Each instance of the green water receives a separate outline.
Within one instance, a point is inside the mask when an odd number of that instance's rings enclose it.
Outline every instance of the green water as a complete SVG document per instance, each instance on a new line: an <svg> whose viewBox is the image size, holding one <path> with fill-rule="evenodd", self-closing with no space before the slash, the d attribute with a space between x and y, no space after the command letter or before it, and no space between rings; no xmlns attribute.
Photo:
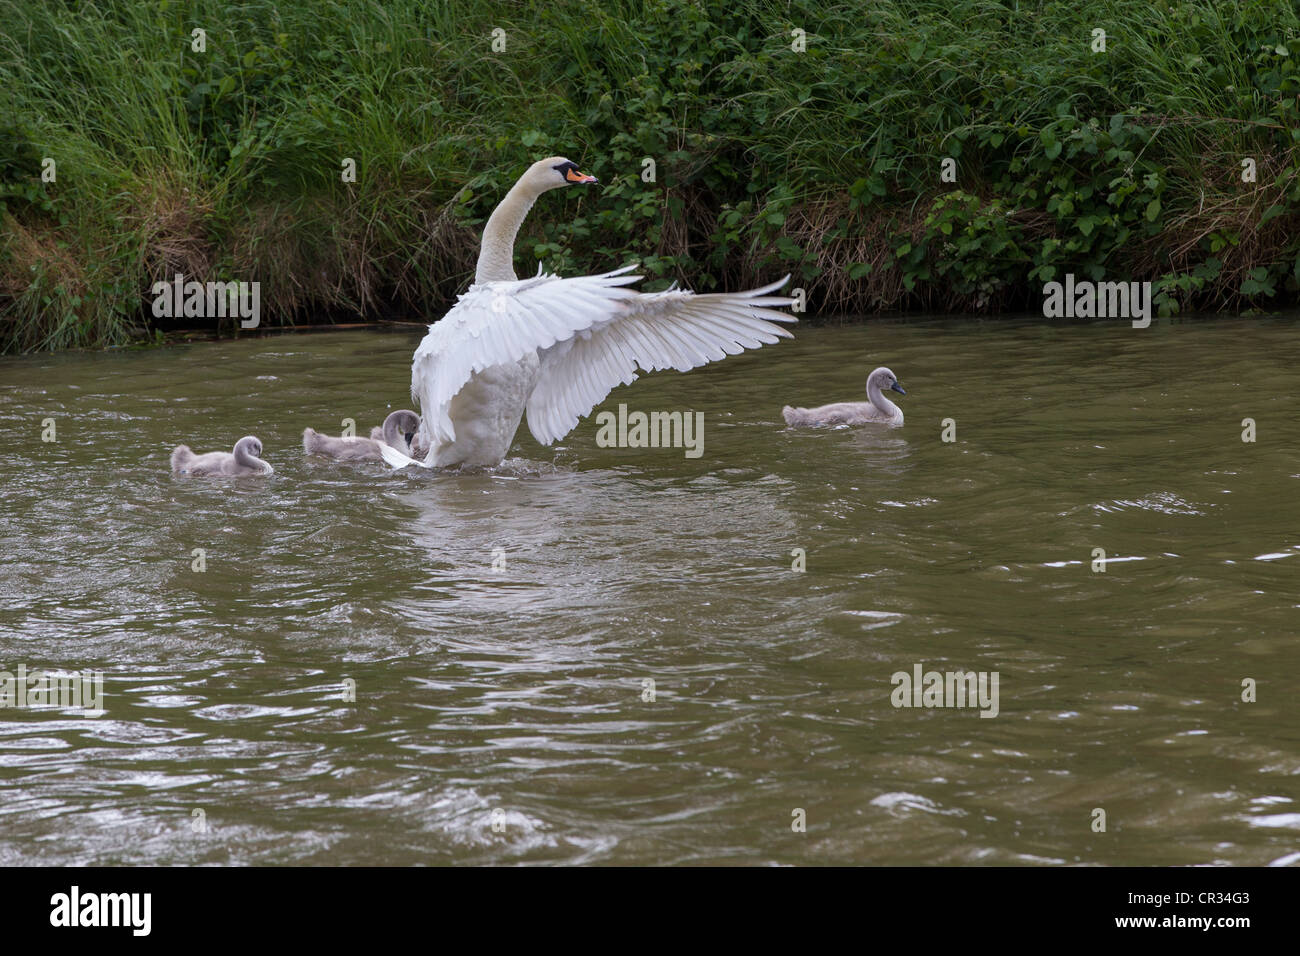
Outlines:
<svg viewBox="0 0 1300 956"><path fill-rule="evenodd" d="M1226 320L1154 326L965 320L797 330L797 339L688 374L660 373L614 393L603 408L705 413L704 451L599 448L590 418L556 448L540 448L522 428L508 463L491 474L405 473L303 458L303 427L336 433L346 417L364 434L406 398L415 332L296 335L130 353L42 356L0 360L0 668L104 672L104 715L57 707L0 709L0 863L300 863L1259 864L1295 861L1300 838L1300 635L1300 350L1293 321ZM789 431L780 406L860 399L868 370L887 363L906 387L904 427ZM891 675L915 667L999 673L999 710L893 707ZM277 471L270 479L178 479L167 473L170 448L226 449L251 432ZM1243 679L1257 680L1256 702L1242 702ZM1241 441L1245 417L1256 420L1257 442ZM1094 572L1094 547L1114 561Z"/></svg>

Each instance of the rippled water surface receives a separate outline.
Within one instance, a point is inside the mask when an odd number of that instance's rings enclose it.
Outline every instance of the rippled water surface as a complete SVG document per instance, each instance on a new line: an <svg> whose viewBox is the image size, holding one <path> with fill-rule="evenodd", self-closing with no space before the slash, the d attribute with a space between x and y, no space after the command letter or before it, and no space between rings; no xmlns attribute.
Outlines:
<svg viewBox="0 0 1300 956"><path fill-rule="evenodd" d="M796 340L684 375L660 373L614 393L603 408L705 412L705 452L598 448L591 418L554 449L539 447L522 427L508 463L491 474L411 474L303 458L302 428L334 432L351 417L362 434L408 400L409 360L419 332L338 332L134 351L0 360L0 668L104 672L104 715L53 707L0 709L0 863L729 863L830 864L1007 863L1267 864L1300 860L1300 505L1300 349L1293 321L1221 320L1150 327L965 320L799 330ZM867 371L887 363L906 386L904 428L787 430L780 406L860 399ZM891 675L915 667L999 673L999 712L891 706ZM246 433L258 434L277 473L269 479L179 479L167 473L170 448L227 449ZM1255 419L1258 441L1242 442L1243 418ZM1242 702L1245 678L1257 680L1257 702ZM955 420L956 442L942 442L943 419ZM1094 809L1106 810L1106 832L1093 832ZM1094 572L1094 548L1111 560Z"/></svg>

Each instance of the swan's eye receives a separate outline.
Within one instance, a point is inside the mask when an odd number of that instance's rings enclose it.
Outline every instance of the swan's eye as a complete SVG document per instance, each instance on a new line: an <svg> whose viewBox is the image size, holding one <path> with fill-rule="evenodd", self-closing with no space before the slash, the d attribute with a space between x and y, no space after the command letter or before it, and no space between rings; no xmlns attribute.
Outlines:
<svg viewBox="0 0 1300 956"><path fill-rule="evenodd" d="M593 184L598 183L597 178L593 176L582 174L578 169L574 163L570 162L556 165L554 169L561 173L566 182L570 184Z"/></svg>

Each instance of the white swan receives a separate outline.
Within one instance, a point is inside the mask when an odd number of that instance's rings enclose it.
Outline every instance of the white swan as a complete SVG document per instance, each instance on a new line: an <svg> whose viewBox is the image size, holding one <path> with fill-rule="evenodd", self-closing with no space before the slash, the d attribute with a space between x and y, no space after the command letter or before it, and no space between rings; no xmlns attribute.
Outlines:
<svg viewBox="0 0 1300 956"><path fill-rule="evenodd" d="M385 443L401 451L409 450L411 438L418 427L419 418L412 410L400 410L389 413L382 426L372 429L371 438L355 437L336 437L322 434L309 427L303 430L303 447L306 454L333 458L339 460L381 460L381 445Z"/></svg>
<svg viewBox="0 0 1300 956"><path fill-rule="evenodd" d="M263 449L262 443L254 436L246 436L237 441L233 452L213 452L196 455L188 446L180 445L173 450L171 457L171 471L180 474L203 475L231 475L274 474L271 464L260 459Z"/></svg>
<svg viewBox="0 0 1300 956"><path fill-rule="evenodd" d="M883 390L887 389L906 394L893 372L885 367L878 367L867 378L868 403L848 402L830 404L811 409L786 406L782 409L783 418L791 426L879 423L903 425L904 415L899 407L883 395Z"/></svg>
<svg viewBox="0 0 1300 956"><path fill-rule="evenodd" d="M517 280L512 263L515 236L536 198L550 189L597 182L561 156L534 162L491 215L483 234L474 282L442 320L433 325L415 353L412 368L412 395L419 403L423 419L414 446L429 449L423 461L415 461L395 450L383 449L385 460L395 467L495 466L504 460L525 410L532 435L545 446L564 436L618 384L630 384L642 372L670 368L684 371L792 335L774 322L795 322L794 317L771 309L794 301L773 295L789 278L748 292L697 295L676 288L646 295L624 287L641 277L627 274L634 266L597 276L566 278L540 273L533 279Z"/></svg>

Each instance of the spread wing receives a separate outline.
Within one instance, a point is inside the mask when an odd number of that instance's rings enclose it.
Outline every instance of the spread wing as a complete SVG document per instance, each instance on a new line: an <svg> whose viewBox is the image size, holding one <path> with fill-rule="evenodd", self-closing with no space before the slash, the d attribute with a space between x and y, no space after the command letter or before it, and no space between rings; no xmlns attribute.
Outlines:
<svg viewBox="0 0 1300 956"><path fill-rule="evenodd" d="M772 308L791 304L792 299L771 295L788 281L789 276L773 284L744 292L697 295L688 291L672 289L657 293L624 295L610 301L605 316L542 349L540 377L526 405L529 430L545 446L564 436L616 386L633 382L640 371L672 368L682 372L793 335L775 322L795 323L793 316Z"/></svg>
<svg viewBox="0 0 1300 956"><path fill-rule="evenodd" d="M452 400L476 372L537 354L541 362L538 382L526 405L529 429L541 444L549 444L566 434L617 385L632 383L640 372L669 368L685 371L792 335L775 322L796 322L793 316L773 310L793 300L773 295L788 279L746 292L696 295L676 288L646 295L625 287L640 279L628 267L598 276L566 278L543 274L529 280L494 282L472 285L441 321L434 323L416 351L412 366L412 397L421 405L422 429L431 447L456 439L449 411Z"/></svg>
<svg viewBox="0 0 1300 956"><path fill-rule="evenodd" d="M442 444L455 440L455 429L449 415L450 402L475 373L495 365L511 363L572 338L575 333L609 321L615 315L619 302L638 294L623 287L641 277L627 274L635 265L602 275L570 278L539 274L534 279L483 283L471 286L445 316L431 327L415 353L412 365L412 396L420 405L428 445Z"/></svg>

